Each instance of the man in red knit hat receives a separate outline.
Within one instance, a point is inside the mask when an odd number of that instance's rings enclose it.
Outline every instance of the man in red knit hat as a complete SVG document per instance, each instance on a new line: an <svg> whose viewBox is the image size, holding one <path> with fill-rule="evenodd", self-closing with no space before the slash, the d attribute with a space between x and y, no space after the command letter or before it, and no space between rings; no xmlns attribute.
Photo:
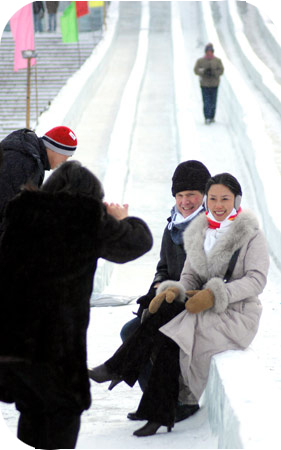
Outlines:
<svg viewBox="0 0 281 450"><path fill-rule="evenodd" d="M2 231L3 225L3 217L6 204L20 191L21 187L27 183L32 183L36 186L41 186L44 180L45 172L55 168L74 154L77 147L77 138L74 132L69 128L65 126L57 126L46 132L44 136L39 137L32 131L26 128L14 131L1 141L1 146L3 153L3 162L0 173L0 232Z"/></svg>

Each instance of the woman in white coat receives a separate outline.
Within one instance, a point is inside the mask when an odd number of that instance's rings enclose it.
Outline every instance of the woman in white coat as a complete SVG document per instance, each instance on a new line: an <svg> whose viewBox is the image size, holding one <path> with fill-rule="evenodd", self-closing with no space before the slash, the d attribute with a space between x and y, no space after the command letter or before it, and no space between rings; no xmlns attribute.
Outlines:
<svg viewBox="0 0 281 450"><path fill-rule="evenodd" d="M164 425L171 429L177 396L179 369L190 390L190 407L199 401L207 382L211 357L220 352L230 349L245 349L251 343L257 332L262 309L258 296L265 287L269 264L269 259L266 241L254 215L248 211L242 211L240 207L242 192L239 182L231 174L223 173L210 178L206 187L206 198L207 212L193 221L184 234L184 241L188 254L179 282L167 280L160 285L149 307L151 317L143 324L143 328L150 328L151 341L144 342L142 331L132 337L129 343L120 347L110 360L96 369L96 381L101 382L108 380L124 380L132 387L141 360L146 348L151 348L144 357L150 357L152 349L156 356L148 386L142 397L137 413L141 417L148 420L148 424L133 433L138 436L154 435L160 426ZM231 257L239 249L238 257L228 283L224 281ZM161 312L163 308L171 308L171 321L161 324Z"/></svg>

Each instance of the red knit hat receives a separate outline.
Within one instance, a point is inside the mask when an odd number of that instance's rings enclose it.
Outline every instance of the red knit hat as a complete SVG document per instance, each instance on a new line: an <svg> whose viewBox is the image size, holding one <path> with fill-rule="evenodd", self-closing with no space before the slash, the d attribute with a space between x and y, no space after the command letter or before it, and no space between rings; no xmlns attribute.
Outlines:
<svg viewBox="0 0 281 450"><path fill-rule="evenodd" d="M59 126L53 128L47 132L45 134L42 139L46 147L58 153L68 156L72 156L77 147L77 138L73 131L69 128L65 126Z"/></svg>

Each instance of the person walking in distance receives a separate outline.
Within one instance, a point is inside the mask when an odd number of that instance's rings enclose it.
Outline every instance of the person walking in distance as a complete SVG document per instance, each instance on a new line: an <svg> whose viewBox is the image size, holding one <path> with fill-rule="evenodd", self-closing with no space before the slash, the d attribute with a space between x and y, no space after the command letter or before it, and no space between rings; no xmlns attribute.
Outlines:
<svg viewBox="0 0 281 450"><path fill-rule="evenodd" d="M205 123L209 124L215 121L216 106L217 102L218 89L220 81L220 76L224 73L224 68L222 62L219 58L214 55L214 46L210 43L205 46L205 55L197 60L194 69L195 74L200 77L200 85L202 94L203 104L203 111L205 119Z"/></svg>

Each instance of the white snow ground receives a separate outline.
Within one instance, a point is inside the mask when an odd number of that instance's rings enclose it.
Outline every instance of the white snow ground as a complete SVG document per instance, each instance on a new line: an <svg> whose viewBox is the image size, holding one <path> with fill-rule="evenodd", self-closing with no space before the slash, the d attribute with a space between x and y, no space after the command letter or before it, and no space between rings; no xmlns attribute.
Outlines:
<svg viewBox="0 0 281 450"><path fill-rule="evenodd" d="M102 293L124 296L125 300L143 294L150 284L158 258L160 241L166 218L173 203L170 191L170 183L172 172L179 161L194 158L202 160L213 174L222 171L230 171L240 179L243 189L243 207L253 209L258 215L266 233L272 253L277 248L275 259L279 256L281 221L278 207L281 177L275 162L281 132L278 128L278 118L249 79L240 63L238 51L231 47L231 39L220 24L224 40L222 48L214 32L208 9L209 3L204 1L205 27L200 12L201 2L172 2L171 37L167 29L170 19L168 2L143 2L142 29L138 46L138 32L134 31L140 19L140 4L130 2L131 28L127 25L123 38L117 35L110 61L121 59L122 64L112 64L108 73L104 67L100 82L87 106L83 95L77 96L76 105L83 100L84 112L77 119L72 113L70 125L74 127L82 143L76 156L103 180L107 197L115 201L127 201L130 205L130 213L143 217L149 223L156 241L151 252L133 263L114 267L110 283ZM140 396L140 389L119 385L110 393L105 385L92 384L93 401L90 410L84 413L77 448L219 448L279 448L279 430L274 421L274 416L280 418L281 369L279 356L281 312L279 289L280 272L272 260L268 284L262 296L264 311L259 332L251 347L251 351L241 359L239 353L220 355L213 364L208 391L212 399L203 400L201 410L189 420L178 423L171 434L160 432L154 437L139 439L131 435L139 424L126 420L126 414L137 406ZM125 306L92 308L88 339L88 366L96 365L108 358L120 343L119 333L122 325L131 318L136 306L133 302ZM214 43L217 55L221 57L226 69L219 92L217 123L210 127L203 126L201 99L198 81L192 71L195 59L201 55L204 44L211 39ZM107 37L85 71L79 71L39 124L38 131L52 126L52 116L55 106L56 119L65 117L65 104L69 105L69 93L80 93L81 79L85 84L107 44ZM4 435L5 448L25 448L16 439L17 413L12 405L1 404L2 414L12 434L1 424L1 442ZM101 264L96 289L102 287L106 277L110 276L113 265ZM116 2L112 2L112 10L108 25L108 35L113 34L116 17ZM245 393L245 387L250 385L252 375L264 382ZM115 168L114 152L116 148L121 152L119 173ZM267 133L269 120L275 125L274 132ZM218 409L219 400L228 403L224 409ZM236 431L226 436L223 426ZM225 414L224 421L217 419L222 410ZM151 18L151 32L147 29L149 14ZM134 58L136 54L138 71L134 71ZM208 414L207 404L211 405L211 418ZM222 380L215 378L216 368ZM237 94L237 100L231 91L231 86ZM115 137L109 141L110 130ZM103 119L99 123L98 110ZM120 125L125 124L120 135ZM122 97L124 87L127 96Z"/></svg>

